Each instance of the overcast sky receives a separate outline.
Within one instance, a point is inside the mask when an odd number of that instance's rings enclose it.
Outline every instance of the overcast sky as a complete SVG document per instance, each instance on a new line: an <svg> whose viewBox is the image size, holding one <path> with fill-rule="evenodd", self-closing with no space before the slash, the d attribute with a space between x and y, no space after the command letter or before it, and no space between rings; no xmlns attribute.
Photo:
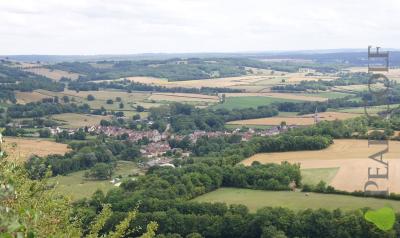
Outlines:
<svg viewBox="0 0 400 238"><path fill-rule="evenodd" d="M394 0L318 0L241 0L68 0L0 0L0 55L11 54L122 54L168 52L232 52L255 51L320 49L349 48L366 48L369 44L392 48L400 48L400 0Z"/></svg>

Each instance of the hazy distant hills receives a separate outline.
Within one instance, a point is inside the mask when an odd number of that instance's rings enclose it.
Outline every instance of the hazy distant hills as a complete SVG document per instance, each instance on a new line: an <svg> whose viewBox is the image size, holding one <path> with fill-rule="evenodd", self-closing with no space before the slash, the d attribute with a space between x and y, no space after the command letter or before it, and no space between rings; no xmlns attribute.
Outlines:
<svg viewBox="0 0 400 238"><path fill-rule="evenodd" d="M367 49L331 49L329 50L317 50L295 51L282 51L260 52L225 53L152 53L138 54L116 55L18 55L0 56L0 60L7 58L13 60L31 62L39 61L49 63L55 63L65 61L95 61L112 60L116 61L127 60L159 60L173 58L245 58L266 59L303 60L312 61L325 64L347 64L350 66L365 66L367 63ZM400 51L396 49L392 49L390 52L390 66L400 66Z"/></svg>

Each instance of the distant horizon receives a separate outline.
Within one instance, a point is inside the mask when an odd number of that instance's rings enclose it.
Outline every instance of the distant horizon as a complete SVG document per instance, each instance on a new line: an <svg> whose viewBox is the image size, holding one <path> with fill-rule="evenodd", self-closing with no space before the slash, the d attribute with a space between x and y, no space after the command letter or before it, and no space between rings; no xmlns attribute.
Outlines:
<svg viewBox="0 0 400 238"><path fill-rule="evenodd" d="M64 54L60 53L56 54L44 53L37 53L29 54L31 53L13 54L0 54L0 57L15 56L84 56L121 56L160 55L177 55L214 54L239 54L237 55L246 54L264 54L279 55L288 53L293 54L295 53L300 54L319 54L342 53L367 53L367 47L363 48L337 48L323 49L325 48L317 49L308 49L286 50L270 50L248 51L205 51L171 52L152 52L130 53L109 53L87 54L73 54L75 53L68 54ZM400 48L387 48L381 47L382 51L400 52Z"/></svg>

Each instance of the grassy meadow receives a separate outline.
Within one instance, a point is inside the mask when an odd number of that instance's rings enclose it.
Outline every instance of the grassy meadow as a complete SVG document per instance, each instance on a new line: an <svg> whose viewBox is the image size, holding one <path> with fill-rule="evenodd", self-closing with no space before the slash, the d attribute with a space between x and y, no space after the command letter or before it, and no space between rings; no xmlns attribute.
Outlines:
<svg viewBox="0 0 400 238"><path fill-rule="evenodd" d="M330 183L337 173L339 169L339 167L335 167L337 168L320 168L302 169L301 172L302 178L302 182L303 184L314 185L318 184L321 181L325 181L327 184L331 184Z"/></svg>
<svg viewBox="0 0 400 238"><path fill-rule="evenodd" d="M259 106L264 106L277 102L301 102L298 100L286 99L269 97L257 96L244 96L240 97L227 97L224 103L214 106L215 110L221 108L230 110L232 109L251 108L249 107L256 108Z"/></svg>
<svg viewBox="0 0 400 238"><path fill-rule="evenodd" d="M111 189L116 187L108 180L89 180L84 177L86 170L71 173L66 176L58 176L50 178L48 182L56 184L55 191L70 197L74 200L90 197L95 191L100 190L106 192ZM127 179L128 175L134 175L132 174L140 173L140 169L136 165L135 163L128 161L118 161L117 166L113 174L113 178L120 176Z"/></svg>
<svg viewBox="0 0 400 238"><path fill-rule="evenodd" d="M306 194L301 192L279 191L267 191L246 189L230 188L221 188L193 199L193 201L200 202L209 202L213 203L218 202L224 202L228 204L242 204L247 206L252 213L263 207L286 207L294 210L315 209L323 208L330 210L339 209L346 210L359 209L367 207L374 209L381 208L385 206L390 206L396 211L400 211L400 201L387 200L374 198L366 198L343 195L341 195L310 193L307 197Z"/></svg>

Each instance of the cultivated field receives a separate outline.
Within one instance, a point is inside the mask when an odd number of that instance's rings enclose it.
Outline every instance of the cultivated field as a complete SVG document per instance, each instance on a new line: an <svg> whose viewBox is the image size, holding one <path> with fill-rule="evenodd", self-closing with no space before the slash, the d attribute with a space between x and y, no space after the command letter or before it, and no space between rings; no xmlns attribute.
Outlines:
<svg viewBox="0 0 400 238"><path fill-rule="evenodd" d="M259 209L265 207L286 207L294 210L315 209L325 209L332 210L336 209L349 210L359 209L367 207L374 209L381 208L385 206L390 206L396 211L400 211L400 201L387 200L372 198L366 198L342 195L325 194L309 193L309 196L305 196L305 193L297 192L279 191L268 191L244 189L232 188L220 188L215 191L208 193L193 199L193 201L200 202L209 202L213 203L222 202L229 204L242 204L247 206L251 212L255 212Z"/></svg>
<svg viewBox="0 0 400 238"><path fill-rule="evenodd" d="M26 161L29 157L34 154L40 156L45 156L51 154L64 154L69 151L66 144L57 143L55 142L43 139L33 139L10 137L5 137L4 142L5 150L8 155L6 160L10 160L18 162L22 162Z"/></svg>
<svg viewBox="0 0 400 238"><path fill-rule="evenodd" d="M38 75L41 75L54 80L57 81L64 77L67 78L71 78L69 79L75 80L79 78L79 74L60 70L55 70L44 68L28 68L24 70Z"/></svg>
<svg viewBox="0 0 400 238"><path fill-rule="evenodd" d="M214 107L216 109L222 108L231 110L232 109L249 108L251 107L256 108L259 106L264 106L277 102L299 102L301 101L290 99L285 99L269 97L261 96L242 96L238 97L227 97L224 103L223 104L219 104Z"/></svg>
<svg viewBox="0 0 400 238"><path fill-rule="evenodd" d="M138 76L134 77L127 77L126 79L130 81L135 82L146 84L150 84L155 85L164 86L168 85L168 80L166 79L150 77L141 77Z"/></svg>
<svg viewBox="0 0 400 238"><path fill-rule="evenodd" d="M307 115L287 117L281 117L281 116L266 118L253 119L245 120L234 121L228 122L228 124L239 125L280 125L283 120L289 125L296 125L301 126L306 125L310 125L314 124L314 114L307 114ZM355 113L333 112L324 112L322 113L318 113L318 117L320 121L326 121L343 120L353 118L360 116L360 114Z"/></svg>
<svg viewBox="0 0 400 238"><path fill-rule="evenodd" d="M332 90L347 92L358 92L367 91L368 89L368 85L362 84L357 84L359 85L355 85L339 86L334 86Z"/></svg>
<svg viewBox="0 0 400 238"><path fill-rule="evenodd" d="M65 113L61 114L56 114L51 116L50 118L55 120L63 124L61 127L66 128L79 128L87 126L99 125L101 120L110 120L111 116L104 116L98 115L84 114L68 113Z"/></svg>
<svg viewBox="0 0 400 238"><path fill-rule="evenodd" d="M362 114L365 114L365 107L354 107L352 108L342 108L335 111L341 112L352 113ZM367 112L370 114L375 114L382 111L387 111L388 109L389 108L385 105L381 105L383 106L375 106L367 107ZM392 104L391 106L390 104L389 110L394 110L398 111L400 108L400 104Z"/></svg>
<svg viewBox="0 0 400 238"><path fill-rule="evenodd" d="M50 96L47 96L41 93L34 91L32 92L18 92L14 93L16 94L17 103L21 104L25 104L27 103L40 101L45 98L47 98Z"/></svg>
<svg viewBox="0 0 400 238"><path fill-rule="evenodd" d="M213 96L200 94L180 93L152 93L148 100L162 101L177 102L202 102L217 103L219 100L218 96Z"/></svg>
<svg viewBox="0 0 400 238"><path fill-rule="evenodd" d="M327 91L323 91L321 92L311 93L307 93L297 94L295 95L300 95L308 97L316 98L321 97L319 98L329 99L333 99L342 98L347 96L354 95L352 94L343 92Z"/></svg>
<svg viewBox="0 0 400 238"><path fill-rule="evenodd" d="M278 84L290 84L297 83L303 80L309 81L324 80L332 80L338 78L333 75L326 75L306 76L306 73L291 73L275 71L273 74L270 70L252 69L255 73L247 75L236 77L219 78L195 80L175 81L168 82L168 79L163 79L147 77L129 77L126 79L133 81L148 84L170 87L192 87L196 88L205 87L225 87L243 89L247 92L252 92L269 91L269 88Z"/></svg>
<svg viewBox="0 0 400 238"><path fill-rule="evenodd" d="M304 94L284 93L278 93L270 92L268 93L225 93L226 97L239 97L246 96L269 97L275 98L292 100L307 101L325 101L329 98L321 97L319 95L309 94Z"/></svg>
<svg viewBox="0 0 400 238"><path fill-rule="evenodd" d="M85 103L89 104L92 109L98 109L102 107L108 110L121 111L135 111L136 106L140 105L146 108L155 107L159 106L160 104L148 102L148 97L152 94L145 92L136 92L128 93L123 91L111 90L87 91L82 91L78 92L71 90L66 90L63 92L54 92L43 90L38 90L34 91L49 97L58 96L60 99L64 96L68 96L76 102L74 103ZM124 105L123 109L119 109L119 102L116 102L116 97L120 97ZM89 94L94 96L96 100L90 101L86 100ZM111 99L115 102L113 104L107 104L106 100Z"/></svg>
<svg viewBox="0 0 400 238"><path fill-rule="evenodd" d="M258 161L262 163L279 163L283 161L287 161L293 163L300 163L302 169L339 168L336 174L330 184L338 189L349 191L364 190L364 186L368 179L368 167L372 168L371 174L376 174L376 168L380 168L380 174L384 173L386 169L382 167L382 164L367 157L386 148L382 145L373 145L369 147L367 140L335 140L333 145L326 149L318 151L303 151L275 153L265 153L257 154L241 162L246 165L250 165L254 161ZM400 150L400 142L396 141L390 141L390 152L384 155L384 160L389 160L389 180L383 179L376 181L380 188L389 188L390 192L400 193L400 189L400 162L399 158Z"/></svg>

